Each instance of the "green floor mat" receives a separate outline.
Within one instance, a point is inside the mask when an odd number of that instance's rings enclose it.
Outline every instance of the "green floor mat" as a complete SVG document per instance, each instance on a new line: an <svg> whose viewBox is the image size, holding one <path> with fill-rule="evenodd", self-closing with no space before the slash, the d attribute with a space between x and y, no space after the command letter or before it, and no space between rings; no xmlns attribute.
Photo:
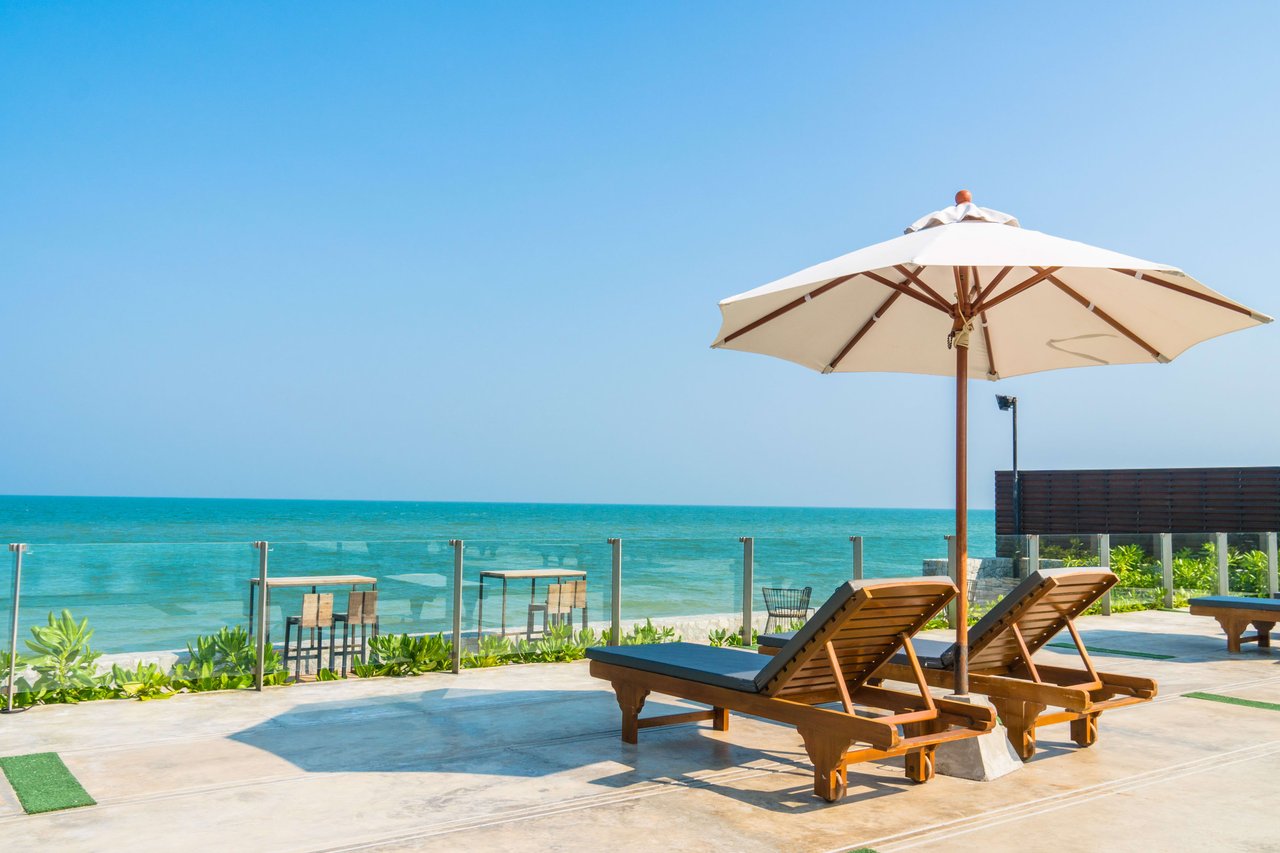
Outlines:
<svg viewBox="0 0 1280 853"><path fill-rule="evenodd" d="M37 753L33 754L5 757L0 757L0 768L13 788L25 812L31 814L53 811L96 804L72 774L56 753Z"/></svg>
<svg viewBox="0 0 1280 853"><path fill-rule="evenodd" d="M1251 700L1217 694L1198 692L1190 692L1183 695L1184 697L1224 703L1265 710L1280 711L1280 704L1255 700Z"/></svg>
<svg viewBox="0 0 1280 853"><path fill-rule="evenodd" d="M1176 656L1170 655L1135 651L1121 650L1086 645L1086 650L1091 653L1103 655L1109 655L1133 657L1157 660L1163 660L1174 659ZM1049 643L1048 646L1056 648L1073 649L1077 647L1072 643Z"/></svg>

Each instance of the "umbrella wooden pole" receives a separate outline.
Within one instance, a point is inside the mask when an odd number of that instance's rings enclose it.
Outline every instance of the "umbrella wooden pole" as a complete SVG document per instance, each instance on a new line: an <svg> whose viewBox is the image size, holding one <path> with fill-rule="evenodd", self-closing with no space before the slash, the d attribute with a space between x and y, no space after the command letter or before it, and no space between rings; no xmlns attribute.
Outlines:
<svg viewBox="0 0 1280 853"><path fill-rule="evenodd" d="M967 343L956 342L956 500L955 540L957 599L956 614L957 618L956 639L958 655L955 673L955 694L961 696L968 695L968 655L967 640L968 630L967 571L967 421L968 349Z"/></svg>

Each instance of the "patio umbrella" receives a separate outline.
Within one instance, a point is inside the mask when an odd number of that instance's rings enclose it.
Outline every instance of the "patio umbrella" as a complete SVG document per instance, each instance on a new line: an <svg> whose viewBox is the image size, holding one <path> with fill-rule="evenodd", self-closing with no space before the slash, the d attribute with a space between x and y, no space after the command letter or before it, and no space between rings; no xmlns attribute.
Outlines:
<svg viewBox="0 0 1280 853"><path fill-rule="evenodd" d="M789 360L821 372L896 372L956 376L956 543L958 602L956 693L967 694L967 499L966 488L967 388L969 379L993 380L1053 369L1148 362L1166 363L1197 342L1272 320L1215 292L1178 269L1022 228L1014 217L973 204L968 191L959 192L955 205L919 219L900 237L863 248L721 301L722 327L712 347L760 353Z"/></svg>

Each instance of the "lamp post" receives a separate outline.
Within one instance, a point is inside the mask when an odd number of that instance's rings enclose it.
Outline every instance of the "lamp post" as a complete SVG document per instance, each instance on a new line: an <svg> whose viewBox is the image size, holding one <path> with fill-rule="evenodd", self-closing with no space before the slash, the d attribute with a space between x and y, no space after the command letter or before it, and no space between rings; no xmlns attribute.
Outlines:
<svg viewBox="0 0 1280 853"><path fill-rule="evenodd" d="M1018 445L1017 410L1017 396L996 395L996 400L1000 411L1012 411L1012 476L1013 480L1012 493L1014 536L1020 536L1022 532L1021 517L1021 495L1017 449Z"/></svg>

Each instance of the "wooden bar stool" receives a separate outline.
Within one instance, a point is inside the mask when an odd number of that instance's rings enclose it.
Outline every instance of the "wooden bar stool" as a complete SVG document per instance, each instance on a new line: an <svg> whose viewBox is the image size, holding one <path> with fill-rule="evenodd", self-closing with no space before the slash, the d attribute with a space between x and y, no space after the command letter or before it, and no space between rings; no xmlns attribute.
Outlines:
<svg viewBox="0 0 1280 853"><path fill-rule="evenodd" d="M342 652L342 674L347 673L349 665L349 644L354 642L356 625L360 626L361 663L367 663L367 651L368 633L371 629L373 637L378 636L379 630L377 611L377 591L349 591L346 612L333 615L334 627L330 640L330 659L332 667L333 655L333 644L338 622L343 624Z"/></svg>
<svg viewBox="0 0 1280 853"><path fill-rule="evenodd" d="M327 628L331 630L331 645L334 619L333 612L333 593L316 594L311 593L302 595L302 614L287 617L285 621L285 634L284 667L288 670L291 628L297 627L296 641L294 646L295 680L300 679L303 653L303 631L311 631L311 648L306 651L315 653L317 670L321 668L323 662L322 657L323 631Z"/></svg>
<svg viewBox="0 0 1280 853"><path fill-rule="evenodd" d="M582 626L585 631L587 620L586 580L573 580L567 582L548 585L546 602L542 603L531 603L529 607L526 639L532 641L536 613L543 613L543 632L545 636L549 625L567 624L572 627L574 609L582 610Z"/></svg>

